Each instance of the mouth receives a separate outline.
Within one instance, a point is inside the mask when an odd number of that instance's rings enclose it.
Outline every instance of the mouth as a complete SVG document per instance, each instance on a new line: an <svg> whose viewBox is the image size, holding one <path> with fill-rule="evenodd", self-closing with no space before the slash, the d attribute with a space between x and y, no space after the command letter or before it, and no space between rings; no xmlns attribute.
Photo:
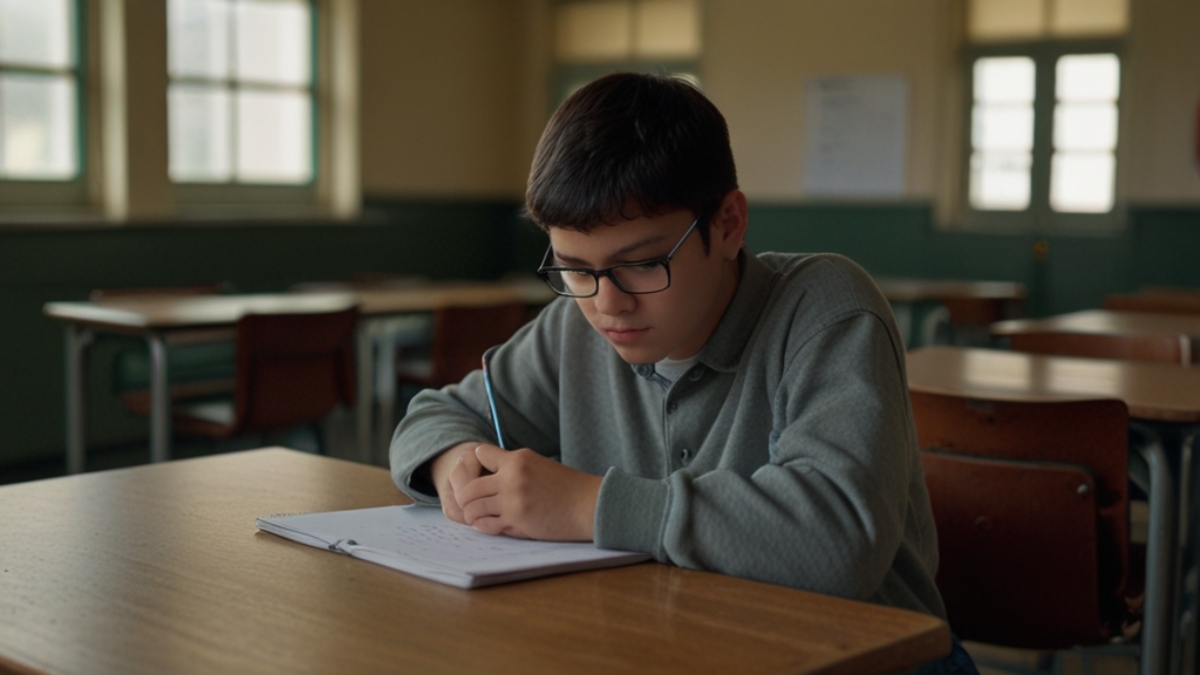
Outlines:
<svg viewBox="0 0 1200 675"><path fill-rule="evenodd" d="M647 328L605 328L600 330L601 334L611 343L615 345L625 345L632 344L640 340L650 330Z"/></svg>

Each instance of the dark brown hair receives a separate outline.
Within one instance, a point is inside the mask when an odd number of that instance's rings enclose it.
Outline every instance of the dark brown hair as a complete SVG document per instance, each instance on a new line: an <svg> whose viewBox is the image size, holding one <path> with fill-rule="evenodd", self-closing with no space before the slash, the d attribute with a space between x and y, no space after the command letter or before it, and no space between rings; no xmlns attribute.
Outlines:
<svg viewBox="0 0 1200 675"><path fill-rule="evenodd" d="M685 208L703 219L698 228L708 249L708 219L728 192L738 187L726 122L715 106L693 85L675 76L615 73L593 81L568 98L550 119L536 150L526 192L526 215L543 231L556 226L586 232L598 225Z"/></svg>

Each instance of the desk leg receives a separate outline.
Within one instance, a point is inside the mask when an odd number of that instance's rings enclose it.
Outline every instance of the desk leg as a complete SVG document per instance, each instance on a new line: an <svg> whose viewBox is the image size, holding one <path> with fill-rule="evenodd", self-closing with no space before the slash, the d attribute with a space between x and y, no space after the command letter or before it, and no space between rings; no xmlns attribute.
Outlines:
<svg viewBox="0 0 1200 675"><path fill-rule="evenodd" d="M373 463L372 414L374 405L373 388L375 380L372 327L372 319L364 319L359 322L356 332L357 355L356 439L358 444L360 461L369 464Z"/></svg>
<svg viewBox="0 0 1200 675"><path fill-rule="evenodd" d="M147 338L150 354L151 371L150 376L150 420L151 462L163 462L169 459L171 435L171 403L168 382L168 368L165 342L162 336L156 333L149 333Z"/></svg>
<svg viewBox="0 0 1200 675"><path fill-rule="evenodd" d="M389 334L379 336L375 343L378 349L376 369L376 386L378 411L377 434L384 458L388 457L390 441L395 431L394 413L397 393L396 368L396 347L393 335Z"/></svg>
<svg viewBox="0 0 1200 675"><path fill-rule="evenodd" d="M93 332L79 325L70 325L65 329L66 393L66 421L67 473L72 474L82 473L85 469L87 405L86 394L88 366L88 352L94 337Z"/></svg>
<svg viewBox="0 0 1200 675"><path fill-rule="evenodd" d="M1170 666L1174 627L1171 591L1174 587L1172 576L1174 561L1175 509L1174 482L1161 444L1156 440L1150 443L1137 445L1136 450L1142 454L1150 470L1150 516L1146 571L1146 590L1142 634L1141 673L1167 673Z"/></svg>

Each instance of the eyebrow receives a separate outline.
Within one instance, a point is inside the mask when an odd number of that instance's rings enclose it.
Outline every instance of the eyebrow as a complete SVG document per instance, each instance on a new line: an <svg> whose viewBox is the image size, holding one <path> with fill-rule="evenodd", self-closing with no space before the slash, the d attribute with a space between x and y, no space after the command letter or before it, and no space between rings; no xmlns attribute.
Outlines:
<svg viewBox="0 0 1200 675"><path fill-rule="evenodd" d="M657 235L628 245L616 251L608 257L611 259L619 259L624 255L630 252L646 246L660 242L666 237L663 235ZM556 249L553 254L557 260L570 266L587 267L586 261L571 256L561 255ZM636 261L626 261L629 262L638 262Z"/></svg>

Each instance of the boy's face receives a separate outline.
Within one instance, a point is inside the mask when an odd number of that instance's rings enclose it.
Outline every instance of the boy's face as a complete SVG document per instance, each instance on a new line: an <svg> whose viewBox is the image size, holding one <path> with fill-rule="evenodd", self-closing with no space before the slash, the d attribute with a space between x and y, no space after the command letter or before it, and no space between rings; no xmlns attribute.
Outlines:
<svg viewBox="0 0 1200 675"><path fill-rule="evenodd" d="M575 300L592 327L608 341L626 362L638 364L656 363L664 358L683 359L696 355L716 328L736 290L738 280L737 255L741 245L741 231L732 237L725 237L717 214L710 227L710 247L706 255L701 236L694 232L683 243L670 262L670 286L664 291L646 294L628 294L617 288L609 278L601 277L597 295ZM650 217L643 216L614 225L599 225L587 233L556 227L549 230L556 265L597 269L666 256L684 235L696 217L691 211L681 210Z"/></svg>

